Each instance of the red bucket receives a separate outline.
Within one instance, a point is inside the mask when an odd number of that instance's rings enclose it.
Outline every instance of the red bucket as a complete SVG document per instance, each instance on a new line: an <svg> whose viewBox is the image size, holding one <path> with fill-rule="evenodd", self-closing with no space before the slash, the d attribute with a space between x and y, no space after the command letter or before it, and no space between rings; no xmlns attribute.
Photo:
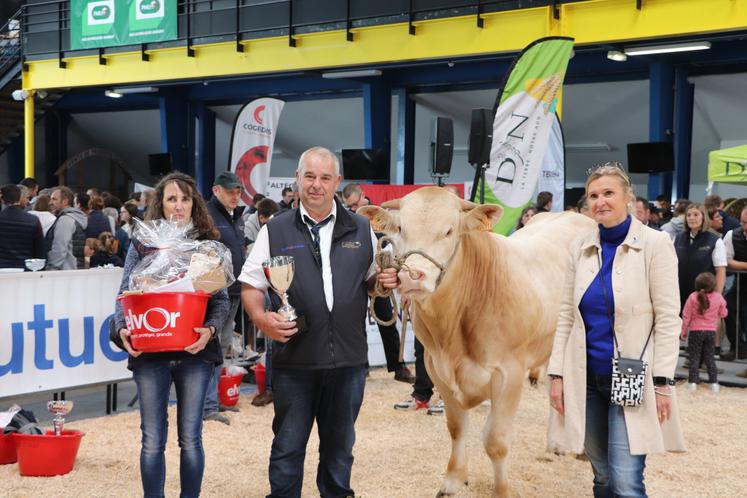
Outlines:
<svg viewBox="0 0 747 498"><path fill-rule="evenodd" d="M256 386L257 384L258 393L261 394L265 392L266 388L266 370L265 366L261 364L258 364L251 368L253 368L255 376Z"/></svg>
<svg viewBox="0 0 747 498"><path fill-rule="evenodd" d="M126 295L118 298L122 303L127 328L131 331L131 342L135 350L146 352L159 352L180 351L197 341L199 337L194 328L203 327L209 295L202 292L163 292Z"/></svg>
<svg viewBox="0 0 747 498"><path fill-rule="evenodd" d="M233 406L237 404L240 394L240 387L244 374L230 375L226 375L222 372L219 382L219 397L221 405L229 406Z"/></svg>
<svg viewBox="0 0 747 498"><path fill-rule="evenodd" d="M18 459L18 464L20 475L25 476L53 476L67 474L73 469L82 437L84 433L72 430L64 430L60 436L56 436L52 430L43 435L17 434L12 435L15 441Z"/></svg>
<svg viewBox="0 0 747 498"><path fill-rule="evenodd" d="M0 431L0 465L4 464L8 464L15 463L17 460L15 441L11 434L5 435Z"/></svg>

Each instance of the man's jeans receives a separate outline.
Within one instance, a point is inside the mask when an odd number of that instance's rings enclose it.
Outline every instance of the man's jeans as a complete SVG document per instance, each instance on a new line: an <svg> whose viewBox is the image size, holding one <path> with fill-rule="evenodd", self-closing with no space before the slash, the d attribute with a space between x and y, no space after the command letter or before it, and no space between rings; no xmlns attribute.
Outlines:
<svg viewBox="0 0 747 498"><path fill-rule="evenodd" d="M270 457L269 474L271 493L268 497L296 498L301 496L307 442L315 419L318 425L320 458L317 473L317 487L322 498L336 498L356 495L350 486L350 480L353 457L352 451L355 440L355 423L363 399L366 371L366 366L318 370L298 370L275 368L273 374L275 416L273 422L274 438Z"/></svg>
<svg viewBox="0 0 747 498"><path fill-rule="evenodd" d="M610 391L611 375L599 376L589 373L587 381L585 451L592 465L594 476L593 494L595 498L647 497L643 480L643 473L645 466L645 455L631 455L629 445L626 426L622 407L610 402Z"/></svg>
<svg viewBox="0 0 747 498"><path fill-rule="evenodd" d="M202 418L206 389L214 367L213 363L197 358L190 358L182 361L156 360L148 360L137 366L133 373L138 395L141 420L142 444L140 458L141 479L145 498L163 497L166 470L164 453L166 444L168 427L167 412L170 389L172 381L176 387L178 440L180 448L180 466L181 498L199 497L204 467L204 453L202 443Z"/></svg>
<svg viewBox="0 0 747 498"><path fill-rule="evenodd" d="M230 296L230 309L225 323L222 329L218 331L222 353L224 357L232 341L236 313L240 304L240 296ZM223 365L218 365L215 368L208 387L203 417L219 411L219 404L218 389L220 377Z"/></svg>

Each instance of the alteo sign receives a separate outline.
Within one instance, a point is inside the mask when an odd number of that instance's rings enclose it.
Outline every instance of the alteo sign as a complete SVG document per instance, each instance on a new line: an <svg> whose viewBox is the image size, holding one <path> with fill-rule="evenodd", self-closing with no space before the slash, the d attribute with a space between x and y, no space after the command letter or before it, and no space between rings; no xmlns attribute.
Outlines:
<svg viewBox="0 0 747 498"><path fill-rule="evenodd" d="M173 40L177 38L177 0L70 0L70 45L73 50L146 43Z"/></svg>

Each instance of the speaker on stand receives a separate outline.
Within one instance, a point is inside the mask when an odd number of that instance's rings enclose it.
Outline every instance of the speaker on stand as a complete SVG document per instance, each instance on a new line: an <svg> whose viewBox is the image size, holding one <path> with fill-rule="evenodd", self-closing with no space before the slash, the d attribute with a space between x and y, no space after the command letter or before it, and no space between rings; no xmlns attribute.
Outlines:
<svg viewBox="0 0 747 498"><path fill-rule="evenodd" d="M437 180L438 186L443 186L445 178L449 177L453 158L453 123L452 119L443 117L437 117L434 123L433 134L433 139L431 143L432 151L432 159L431 176Z"/></svg>
<svg viewBox="0 0 747 498"><path fill-rule="evenodd" d="M475 167L475 175L471 194L470 201L474 202L477 193L476 188L479 181L480 189L480 195L479 200L481 204L484 203L485 182L485 173L490 161L490 153L493 135L493 121L494 119L493 110L481 108L472 110L468 154L468 162Z"/></svg>

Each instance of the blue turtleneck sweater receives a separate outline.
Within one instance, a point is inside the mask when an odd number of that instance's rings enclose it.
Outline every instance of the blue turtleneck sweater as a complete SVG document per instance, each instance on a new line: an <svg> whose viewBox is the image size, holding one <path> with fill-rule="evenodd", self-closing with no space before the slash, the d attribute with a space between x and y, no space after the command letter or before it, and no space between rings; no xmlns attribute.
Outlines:
<svg viewBox="0 0 747 498"><path fill-rule="evenodd" d="M579 309L585 325L586 335L587 369L598 375L611 375L612 369L612 359L614 355L614 346L613 331L610 316L614 324L614 298L612 288L612 267L617 248L626 239L631 223L631 217L629 214L625 220L617 226L609 228L599 225L602 258L601 271L591 283L579 304Z"/></svg>

